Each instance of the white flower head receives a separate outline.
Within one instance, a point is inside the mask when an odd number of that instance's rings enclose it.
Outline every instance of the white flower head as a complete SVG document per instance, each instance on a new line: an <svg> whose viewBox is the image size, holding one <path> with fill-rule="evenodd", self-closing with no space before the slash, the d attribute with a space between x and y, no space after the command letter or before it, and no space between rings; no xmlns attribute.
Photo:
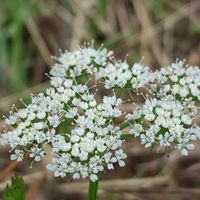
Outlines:
<svg viewBox="0 0 200 200"><path fill-rule="evenodd" d="M157 95L158 96L162 96L173 95L175 96L177 100L186 100L190 99L191 101L195 101L200 100L200 68L198 67L194 67L186 65L185 65L184 61L179 60L175 60L177 61L173 63L167 67L164 67L155 73L155 79L153 84L149 84L151 85L151 91ZM158 89L156 90L154 89L154 85L156 84Z"/></svg>
<svg viewBox="0 0 200 200"><path fill-rule="evenodd" d="M15 149L15 153L13 155L12 153L10 159L13 160L22 161L24 156L24 151L17 149Z"/></svg>
<svg viewBox="0 0 200 200"><path fill-rule="evenodd" d="M199 126L194 124L193 120L197 115L198 108L196 102L200 100L200 69L197 67L183 67L183 61L178 61L165 68L155 72L151 72L150 68L140 63L136 63L132 66L129 66L126 61L121 61L114 59L112 52L102 47L95 49L92 44L86 44L71 52L65 51L56 59L56 63L50 71L50 88L36 95L32 95L30 104L24 104L25 108L10 112L10 116L5 119L5 123L10 126L4 133L0 135L0 145L4 146L8 146L15 152L11 156L12 160L22 161L25 154L29 154L29 156L33 161L40 162L45 155L45 145L50 146L52 159L47 165L47 169L53 172L55 177L64 177L70 173L74 179L87 178L94 182L98 180L98 174L106 169L113 170L116 163L121 167L125 166L126 153L122 150L123 138L123 130L124 124L131 127L129 134L140 138L141 142L146 147L151 147L157 144L161 147L167 148L174 147L180 150L183 155L188 155L188 152L194 148L192 141L200 139L200 130ZM147 98L143 106L133 110L132 114L127 114L121 126L118 122L124 118L121 106L124 101L115 95L104 96L97 100L96 96L98 89L94 92L94 87L98 87L98 82L103 83L106 89L113 89L120 88L124 93L128 90L137 90L143 87L150 90L154 94L154 98ZM94 86L88 86L94 78L96 81Z"/></svg>
<svg viewBox="0 0 200 200"><path fill-rule="evenodd" d="M146 148L148 147L152 147L157 144L161 147L167 148L175 146L175 148L180 149L183 155L187 155L189 150L194 149L194 145L190 143L195 138L200 138L200 134L198 131L200 127L193 125L193 119L197 112L195 104L191 105L184 104L177 100L173 97L169 98L164 98L159 100L153 99L146 99L145 103L143 107L137 109L138 113L137 117L134 112L131 119L131 114L128 115L128 120L132 120L136 123L132 125L132 129L128 132L135 136L140 138L142 144L144 144Z"/></svg>

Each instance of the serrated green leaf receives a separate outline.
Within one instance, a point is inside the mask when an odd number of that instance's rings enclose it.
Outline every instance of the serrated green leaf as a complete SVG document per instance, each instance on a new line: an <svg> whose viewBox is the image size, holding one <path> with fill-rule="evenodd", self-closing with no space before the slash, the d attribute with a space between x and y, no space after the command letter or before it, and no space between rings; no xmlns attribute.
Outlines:
<svg viewBox="0 0 200 200"><path fill-rule="evenodd" d="M10 187L8 184L4 192L3 193L3 200L25 200L25 187L23 179L15 175L15 176L12 177L11 183Z"/></svg>

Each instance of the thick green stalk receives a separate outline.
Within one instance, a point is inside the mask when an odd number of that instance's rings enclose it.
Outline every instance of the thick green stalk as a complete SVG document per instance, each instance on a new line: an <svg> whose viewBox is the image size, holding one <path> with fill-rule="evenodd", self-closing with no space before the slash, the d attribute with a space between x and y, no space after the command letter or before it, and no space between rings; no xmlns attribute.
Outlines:
<svg viewBox="0 0 200 200"><path fill-rule="evenodd" d="M96 200L98 187L98 180L95 182L90 181L89 185L88 194L88 200Z"/></svg>

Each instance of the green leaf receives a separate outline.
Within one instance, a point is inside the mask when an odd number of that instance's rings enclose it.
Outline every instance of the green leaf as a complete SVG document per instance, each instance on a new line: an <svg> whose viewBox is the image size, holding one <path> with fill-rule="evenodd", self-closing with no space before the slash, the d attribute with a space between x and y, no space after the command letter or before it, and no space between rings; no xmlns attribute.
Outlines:
<svg viewBox="0 0 200 200"><path fill-rule="evenodd" d="M3 193L3 200L25 200L25 187L23 179L15 175L15 176L12 177L11 183L10 187L8 184L4 192Z"/></svg>

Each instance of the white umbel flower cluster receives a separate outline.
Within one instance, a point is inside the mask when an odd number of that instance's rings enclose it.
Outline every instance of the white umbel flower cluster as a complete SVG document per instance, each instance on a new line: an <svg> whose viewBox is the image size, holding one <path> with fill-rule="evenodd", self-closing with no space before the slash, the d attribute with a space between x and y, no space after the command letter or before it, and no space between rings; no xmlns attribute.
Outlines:
<svg viewBox="0 0 200 200"><path fill-rule="evenodd" d="M149 68L150 67L145 66L140 63L136 63L132 66L131 70L132 74L131 82L132 88L134 88L138 89L143 87L149 83L150 82L151 82L155 80L155 76L156 74L152 72Z"/></svg>
<svg viewBox="0 0 200 200"><path fill-rule="evenodd" d="M103 67L99 68L99 69L95 74L96 79L101 79L104 81L105 87L106 89L113 88L119 88L138 89L143 87L147 84L155 80L155 73L151 72L152 71L148 68L150 67L145 66L140 63L136 63L131 67L128 65L126 61L122 62L120 61L116 61L111 63L111 62L107 65Z"/></svg>
<svg viewBox="0 0 200 200"><path fill-rule="evenodd" d="M66 51L63 53L61 53L60 57L54 58L57 62L53 67L50 73L52 76L57 77L76 77L80 76L84 74L90 74L90 75L98 71L99 67L105 66L110 59L111 61L113 52L101 47L97 50L88 44L85 45L80 47L71 52Z"/></svg>
<svg viewBox="0 0 200 200"><path fill-rule="evenodd" d="M22 161L26 153L34 161L39 162L46 155L45 146L47 145L51 147L52 161L47 165L47 169L53 172L56 177L64 177L70 173L74 179L89 177L92 182L98 180L98 174L106 169L113 169L116 163L123 168L125 164L124 160L127 156L122 149L122 145L124 141L123 129L131 124L130 134L140 138L141 142L146 147L151 147L156 144L167 149L174 147L181 150L182 155L187 155L189 150L194 149L193 140L200 139L200 127L193 123L193 118L197 117L197 101L199 101L200 73L198 67L183 67L182 61L179 61L166 68L161 68L160 71L152 72L148 67L144 66L140 63L136 63L131 67L124 61L116 61L111 52L104 48L95 49L91 46L86 45L69 52L62 53L60 57L56 58L57 62L52 68L50 72L50 79L51 87L44 92L31 97L31 103L27 105L22 109L15 108L5 120L6 126L4 133L0 135L0 145L6 146L10 146L12 152L11 157L12 160ZM154 98L147 99L143 107L135 109L132 114L127 114L123 126L115 124L118 119L123 119L120 107L123 101L114 94L113 96L105 96L100 100L96 101L96 96L97 90L87 85L90 76L104 83L106 89L122 88L124 92L131 89L134 91L145 86L154 94Z"/></svg>
<svg viewBox="0 0 200 200"><path fill-rule="evenodd" d="M114 169L114 164L118 163L121 167L125 165L124 161L126 155L121 148L123 140L121 138L122 132L119 127L115 124L115 119L123 115L119 108L122 103L121 99L114 96L104 96L101 103L96 103L95 94L90 91L87 85L83 84L77 84L86 80L78 80L83 73L94 73L97 67L103 67L112 53L104 49L100 49L96 50L91 47L83 47L71 52L66 52L58 59L59 63L54 66L50 72L51 78L50 82L52 87L48 88L45 92L31 97L32 101L22 109L10 112L10 116L5 119L5 123L12 127L3 134L1 134L0 141L0 145L9 145L14 152L11 156L11 159L21 161L27 152L34 161L39 162L46 154L45 149L45 145L50 145L52 154L52 162L47 165L47 169L54 172L54 175L63 177L68 174L72 174L74 179L90 177L92 181L98 180L98 173L106 169Z"/></svg>
<svg viewBox="0 0 200 200"><path fill-rule="evenodd" d="M11 159L21 161L27 151L34 161L40 161L45 154L45 145L51 145L53 154L52 163L48 164L47 168L55 173L53 175L63 177L69 174L73 174L73 178L85 178L89 176L92 181L98 180L98 173L106 168L110 169L114 168L113 164L118 162L120 166L124 166L124 160L126 155L121 148L123 142L121 138L122 133L119 127L114 125L114 119L122 115L121 111L118 109L123 101L115 96L110 97L104 96L102 103L97 104L94 94L90 93L86 85L78 85L68 84L67 88L63 86L61 91L60 87L47 89L46 94L41 93L32 97L32 103L12 114L5 122L10 125L17 127L1 135L1 145L8 145L13 149L15 149L15 153L11 155ZM71 120L71 130L68 132L59 132L58 127L62 124L69 126L66 122Z"/></svg>
<svg viewBox="0 0 200 200"><path fill-rule="evenodd" d="M161 68L161 70L155 73L155 80L154 84L151 85L151 90L156 93L162 95L160 96L172 95L181 100L187 99L196 100L200 101L200 69L199 67L185 66L184 61L177 60L176 62L167 67Z"/></svg>
<svg viewBox="0 0 200 200"><path fill-rule="evenodd" d="M176 100L172 99L163 99L159 100L154 98L152 99L146 99L145 103L143 107L137 107L133 112L133 114L129 114L126 116L128 120L134 120L135 123L133 124L129 134L134 134L135 137L139 137L142 144L144 144L146 148L148 147L152 147L158 144L160 148L164 147L168 150L173 147L178 148L181 152L182 155L188 155L188 150L192 150L195 146L191 143L194 140L200 139L200 127L193 125L193 119L197 113L197 109L194 103L186 104L188 103L182 103Z"/></svg>
<svg viewBox="0 0 200 200"><path fill-rule="evenodd" d="M178 60L167 67L163 67L158 71L154 72L152 79L148 81L149 91L153 93L154 97L153 99L147 98L143 107L137 107L133 112L133 114L127 114L127 120L133 120L134 122L130 131L130 134L140 138L141 142L144 146L153 148L155 145L159 145L159 149L163 147L168 151L174 147L180 150L182 155L188 155L188 150L193 150L195 147L192 141L200 139L200 127L194 123L194 119L198 116L198 103L200 99L200 67L185 66L183 61Z"/></svg>
<svg viewBox="0 0 200 200"><path fill-rule="evenodd" d="M84 115L79 114L76 108L70 109L64 116L73 118L74 127L71 131L71 133L64 133L61 135L57 135L53 138L52 145L53 149L51 150L58 155L52 159L52 163L47 166L49 170L53 171L55 176L59 176L63 177L70 173L72 173L75 179L80 177L85 178L89 176L92 181L96 181L98 178L98 173L106 168L113 169L113 164L118 162L120 166L124 166L124 159L126 158L126 154L122 151L121 146L122 145L121 134L119 127L113 125L113 120L121 115L121 112L118 107L122 104L121 99L116 99L116 96L110 97L104 97L103 103L96 105L96 101L90 96L85 96L85 100L84 104L89 106L83 106Z"/></svg>
<svg viewBox="0 0 200 200"><path fill-rule="evenodd" d="M129 69L129 65L124 61L125 62L121 62L117 61L119 62L110 63L106 66L105 67L101 67L97 73L95 75L97 79L103 79L105 83L105 88L109 89L110 88L118 87L122 88L126 86L131 79L132 77L131 70Z"/></svg>

